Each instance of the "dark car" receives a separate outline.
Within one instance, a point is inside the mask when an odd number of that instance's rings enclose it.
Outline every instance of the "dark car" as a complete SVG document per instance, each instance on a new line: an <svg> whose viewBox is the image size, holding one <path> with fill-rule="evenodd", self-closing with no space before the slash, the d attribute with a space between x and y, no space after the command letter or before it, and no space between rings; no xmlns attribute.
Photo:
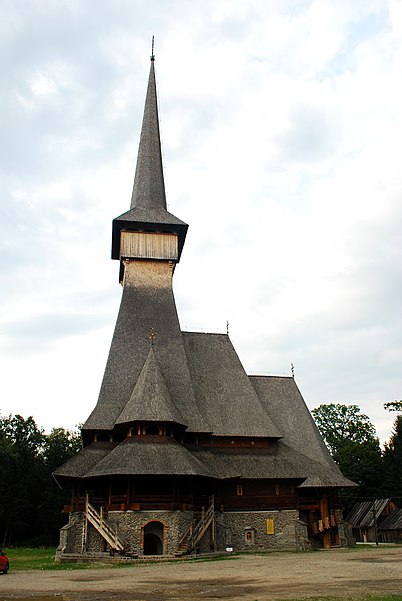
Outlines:
<svg viewBox="0 0 402 601"><path fill-rule="evenodd" d="M9 560L5 554L1 550L0 552L0 572L3 572L3 574L7 574L7 573L9 569Z"/></svg>

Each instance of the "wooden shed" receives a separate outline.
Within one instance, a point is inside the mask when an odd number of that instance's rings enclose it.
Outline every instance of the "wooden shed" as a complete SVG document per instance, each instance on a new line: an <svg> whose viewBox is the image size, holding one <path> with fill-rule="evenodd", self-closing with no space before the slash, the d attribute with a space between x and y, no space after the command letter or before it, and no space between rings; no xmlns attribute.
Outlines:
<svg viewBox="0 0 402 601"><path fill-rule="evenodd" d="M394 509L381 523L379 529L381 542L393 543L397 543L402 544L402 509Z"/></svg>
<svg viewBox="0 0 402 601"><path fill-rule="evenodd" d="M354 537L357 542L377 542L382 540L380 532L383 523L386 518L398 508L393 500L389 498L379 499L368 500L356 503L346 517L346 521L351 525Z"/></svg>

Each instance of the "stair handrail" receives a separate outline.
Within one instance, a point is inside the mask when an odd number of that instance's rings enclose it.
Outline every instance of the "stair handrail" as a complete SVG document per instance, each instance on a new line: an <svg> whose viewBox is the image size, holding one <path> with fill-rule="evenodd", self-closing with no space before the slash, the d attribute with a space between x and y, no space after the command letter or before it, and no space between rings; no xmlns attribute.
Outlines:
<svg viewBox="0 0 402 601"><path fill-rule="evenodd" d="M86 496L85 511L86 519L92 524L101 535L110 545L113 549L122 551L124 548L124 544L122 540L117 536L117 531L112 529L106 521L104 517L97 512L97 510L89 503L88 495Z"/></svg>
<svg viewBox="0 0 402 601"><path fill-rule="evenodd" d="M193 530L193 531L188 540L188 550L192 551L205 533L207 529L213 521L214 517L214 498L212 495L210 498L210 505L206 513L203 506L202 511L201 518Z"/></svg>
<svg viewBox="0 0 402 601"><path fill-rule="evenodd" d="M182 536L178 543L177 547L178 551L185 543L187 544L190 537L191 537L193 530L193 524L190 524L189 526Z"/></svg>

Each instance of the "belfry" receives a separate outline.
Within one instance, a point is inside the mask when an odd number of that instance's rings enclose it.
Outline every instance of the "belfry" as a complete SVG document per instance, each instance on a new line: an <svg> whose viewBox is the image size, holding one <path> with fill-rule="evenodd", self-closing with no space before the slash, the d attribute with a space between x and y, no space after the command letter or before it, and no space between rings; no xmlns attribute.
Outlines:
<svg viewBox="0 0 402 601"><path fill-rule="evenodd" d="M83 449L53 474L62 487L71 489L71 503L63 509L70 518L61 531L58 558L65 562L78 556L101 557L107 553L129 557L194 554L228 550L303 549L347 544L338 497L340 488L354 485L341 474L327 451L293 377L247 376L228 335L185 332L181 330L172 287L173 273L183 251L188 225L167 211L159 129L154 61L152 57L130 209L112 221L112 258L118 261L122 299L98 400L82 429Z"/></svg>

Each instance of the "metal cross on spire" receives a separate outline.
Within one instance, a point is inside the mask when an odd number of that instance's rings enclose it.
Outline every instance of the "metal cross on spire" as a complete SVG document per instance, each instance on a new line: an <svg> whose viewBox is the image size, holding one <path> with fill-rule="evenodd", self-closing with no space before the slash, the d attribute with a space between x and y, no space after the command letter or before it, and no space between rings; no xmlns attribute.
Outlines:
<svg viewBox="0 0 402 601"><path fill-rule="evenodd" d="M154 36L152 36L151 54L150 60L153 61L155 60L154 51Z"/></svg>
<svg viewBox="0 0 402 601"><path fill-rule="evenodd" d="M151 342L151 346L154 346L154 341L155 341L157 337L157 334L156 330L152 327L151 327L148 333L148 338Z"/></svg>

